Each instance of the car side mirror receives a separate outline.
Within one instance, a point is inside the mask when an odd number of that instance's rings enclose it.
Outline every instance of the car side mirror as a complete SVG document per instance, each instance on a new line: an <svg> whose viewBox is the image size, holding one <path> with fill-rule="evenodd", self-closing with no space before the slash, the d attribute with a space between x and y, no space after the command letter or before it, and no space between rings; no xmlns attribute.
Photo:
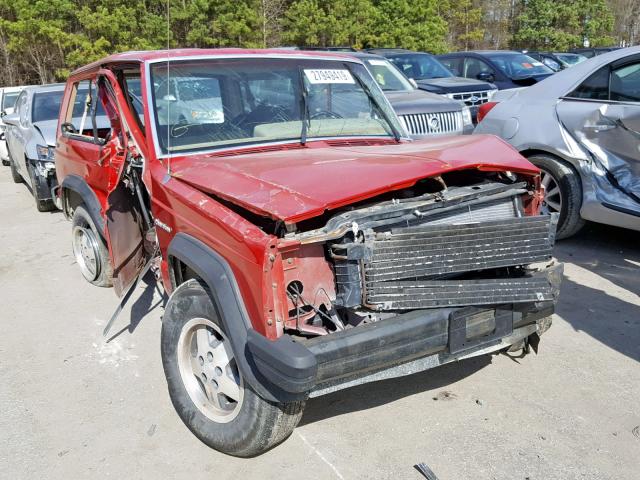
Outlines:
<svg viewBox="0 0 640 480"><path fill-rule="evenodd" d="M20 119L18 114L16 113L11 113L9 114L5 114L2 118L3 124L4 122L7 126L8 125L18 126L19 124Z"/></svg>
<svg viewBox="0 0 640 480"><path fill-rule="evenodd" d="M78 132L73 124L69 122L62 123L61 130L63 133L70 134L75 134Z"/></svg>
<svg viewBox="0 0 640 480"><path fill-rule="evenodd" d="M485 71L477 74L476 78L479 80L484 81L491 83L495 81L495 76L494 74L490 72Z"/></svg>
<svg viewBox="0 0 640 480"><path fill-rule="evenodd" d="M409 78L409 81L413 87L417 89L418 87L417 83L414 78Z"/></svg>

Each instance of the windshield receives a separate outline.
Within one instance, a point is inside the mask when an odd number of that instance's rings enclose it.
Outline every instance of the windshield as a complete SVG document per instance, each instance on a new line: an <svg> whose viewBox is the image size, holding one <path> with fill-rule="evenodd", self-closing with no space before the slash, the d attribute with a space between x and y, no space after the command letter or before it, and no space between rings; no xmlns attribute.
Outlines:
<svg viewBox="0 0 640 480"><path fill-rule="evenodd" d="M32 122L38 122L58 119L63 94L63 90L56 90L58 91L53 91L37 93L34 94L32 114Z"/></svg>
<svg viewBox="0 0 640 480"><path fill-rule="evenodd" d="M557 53L554 55L558 58L563 62L568 65L575 65L584 61L587 60L587 57L577 54L567 54Z"/></svg>
<svg viewBox="0 0 640 480"><path fill-rule="evenodd" d="M545 74L550 74L554 71L542 63L524 54L498 54L494 55L489 55L490 60L498 67L498 69L508 77L512 79L526 78L534 75Z"/></svg>
<svg viewBox="0 0 640 480"><path fill-rule="evenodd" d="M0 107L0 111L6 110L8 108L14 108L17 98L20 93L19 90L18 92L4 93L2 100L2 104Z"/></svg>
<svg viewBox="0 0 640 480"><path fill-rule="evenodd" d="M365 59L364 62L367 68L370 72L383 91L409 91L414 90L414 88L405 76L392 64L388 60L382 59Z"/></svg>
<svg viewBox="0 0 640 480"><path fill-rule="evenodd" d="M430 55L417 53L418 54L406 54L395 56L391 56L387 57L390 61L394 63L405 76L416 80L451 77L454 75L436 59Z"/></svg>
<svg viewBox="0 0 640 480"><path fill-rule="evenodd" d="M310 59L240 58L170 61L169 71L166 62L153 64L151 69L152 103L159 146L163 153L181 153L240 145L282 141L301 140L323 137L381 136L385 137L394 136L394 132L404 132L386 99L363 65L341 61Z"/></svg>

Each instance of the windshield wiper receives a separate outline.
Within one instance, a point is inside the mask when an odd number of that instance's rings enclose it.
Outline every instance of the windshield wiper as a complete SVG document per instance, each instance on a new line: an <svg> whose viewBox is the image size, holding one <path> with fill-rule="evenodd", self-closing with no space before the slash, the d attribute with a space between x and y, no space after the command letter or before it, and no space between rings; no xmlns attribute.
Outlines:
<svg viewBox="0 0 640 480"><path fill-rule="evenodd" d="M310 118L308 102L308 92L307 87L304 80L304 74L301 66L299 69L299 75L301 91L301 100L300 105L302 120L302 126L300 136L300 145L306 145L308 129L310 121Z"/></svg>
<svg viewBox="0 0 640 480"><path fill-rule="evenodd" d="M381 107L377 100L373 95L369 88L362 80L351 68L348 64L345 64L347 70L351 73L352 77L356 80L359 85L368 96L378 111L383 117L392 131L394 138L396 142L400 142L401 138L401 134L395 127L393 123Z"/></svg>

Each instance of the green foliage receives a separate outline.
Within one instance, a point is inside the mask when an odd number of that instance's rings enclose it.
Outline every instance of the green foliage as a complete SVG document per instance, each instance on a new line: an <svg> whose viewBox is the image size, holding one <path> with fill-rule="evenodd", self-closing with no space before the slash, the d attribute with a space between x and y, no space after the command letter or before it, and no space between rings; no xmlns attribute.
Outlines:
<svg viewBox="0 0 640 480"><path fill-rule="evenodd" d="M516 20L517 24L517 31L513 39L514 46L525 48L540 49L565 50L574 47L582 46L584 37L588 38L592 46L613 44L613 38L609 35L613 27L614 18L610 8L604 0L529 0L525 5L523 11Z"/></svg>
<svg viewBox="0 0 640 480"><path fill-rule="evenodd" d="M399 47L436 53L459 49L520 47L525 48L566 49L580 45L586 35L593 46L614 44L611 32L622 32L629 40L631 27L614 26L614 17L607 2L629 2L634 0L138 0L0 0L0 84L41 83L63 80L71 70L112 53L133 50L191 47L256 47L284 45L316 46ZM635 17L633 8L627 8L628 14L617 16L629 24Z"/></svg>

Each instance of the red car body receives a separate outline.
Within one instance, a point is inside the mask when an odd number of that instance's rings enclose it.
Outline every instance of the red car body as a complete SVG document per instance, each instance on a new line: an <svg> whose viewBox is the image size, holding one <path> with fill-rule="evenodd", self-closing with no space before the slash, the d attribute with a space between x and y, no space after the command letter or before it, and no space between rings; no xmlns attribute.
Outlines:
<svg viewBox="0 0 640 480"><path fill-rule="evenodd" d="M363 206L400 193L428 179L444 183L443 177L457 172L514 178L528 185L528 193L521 196L523 216L537 216L543 192L539 184L539 170L502 140L493 136L456 136L417 141L387 138L332 138L270 143L168 157L159 153L152 128L154 118L149 106L149 62L168 59L166 52L135 52L112 56L75 71L70 77L61 112L56 159L62 208L70 217L78 204L86 204L109 249L116 292L124 294L148 260L144 234L137 226L141 213L124 209L122 199L134 193L129 182L122 181L132 159L141 159L141 176L153 220L160 259L158 270L165 289L170 295L180 282L181 268L170 247L178 235L190 236L218 255L230 267L222 276L232 276L238 292L239 310L245 312L250 324L247 328L272 341L249 349L258 355L299 326L299 320L289 312L297 308L287 286L296 281L315 290L313 309L331 305L325 300L315 300L319 291L333 302L337 296L334 266L328 262L322 244L305 242L294 235L276 235L263 225L280 225L287 233L315 228L330 217L344 211L345 207ZM97 143L80 139L85 132L65 133L65 113L73 108L73 84L101 77L100 97L113 130ZM229 49L225 50L171 50L170 58L289 56L329 57L326 53ZM138 119L129 97L122 91L122 70L139 79L144 107ZM325 329L310 325L303 331L331 337Z"/></svg>

